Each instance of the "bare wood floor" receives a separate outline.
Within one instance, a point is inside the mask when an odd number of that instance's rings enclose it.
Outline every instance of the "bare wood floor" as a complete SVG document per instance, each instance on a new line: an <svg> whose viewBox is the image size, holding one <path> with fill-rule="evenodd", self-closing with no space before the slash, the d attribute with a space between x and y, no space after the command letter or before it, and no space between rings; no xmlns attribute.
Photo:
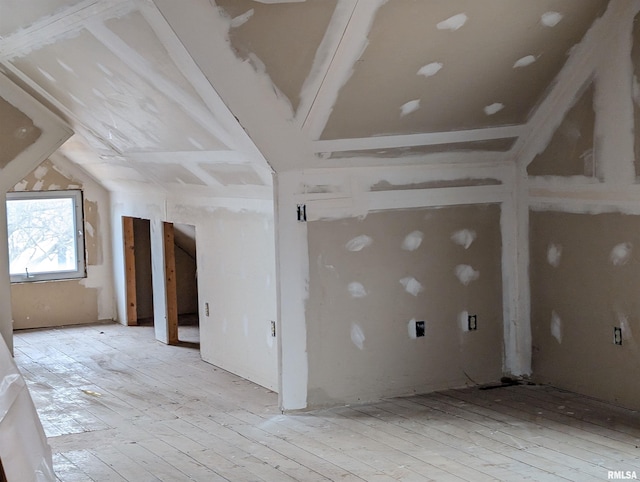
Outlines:
<svg viewBox="0 0 640 482"><path fill-rule="evenodd" d="M16 360L26 378L53 450L56 473L60 481L249 481L391 480L424 481L548 480L607 481L608 471L636 471L640 478L640 419L637 413L563 391L541 386L519 386L487 390L465 389L384 401L375 404L284 415L278 410L276 394L201 361L197 350L163 345L154 340L151 327L127 327L113 324L18 332L15 338Z"/></svg>

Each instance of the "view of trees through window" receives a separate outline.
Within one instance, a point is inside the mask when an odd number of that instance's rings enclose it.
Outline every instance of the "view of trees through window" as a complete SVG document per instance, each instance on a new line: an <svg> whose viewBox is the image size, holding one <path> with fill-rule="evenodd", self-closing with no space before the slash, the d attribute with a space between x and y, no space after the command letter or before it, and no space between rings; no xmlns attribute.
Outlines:
<svg viewBox="0 0 640 482"><path fill-rule="evenodd" d="M70 197L60 198L11 199L7 200L8 238L11 275L24 275L27 279L36 274L77 270L76 223L74 204L74 198Z"/></svg>

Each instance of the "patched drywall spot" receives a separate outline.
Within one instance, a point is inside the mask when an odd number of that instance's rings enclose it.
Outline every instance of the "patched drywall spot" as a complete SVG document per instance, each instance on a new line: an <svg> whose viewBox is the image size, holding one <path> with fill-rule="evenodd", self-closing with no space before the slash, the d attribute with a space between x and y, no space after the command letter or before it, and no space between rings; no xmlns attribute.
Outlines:
<svg viewBox="0 0 640 482"><path fill-rule="evenodd" d="M103 261L102 243L100 233L98 232L100 225L100 217L97 202L91 201L84 199L85 234L85 245L87 256L87 264L96 266L98 265L102 265Z"/></svg>
<svg viewBox="0 0 640 482"><path fill-rule="evenodd" d="M504 104L497 102L496 102L489 105L485 106L483 110L487 116L491 116L498 113L499 112L505 108Z"/></svg>
<svg viewBox="0 0 640 482"><path fill-rule="evenodd" d="M361 250L373 244L373 239L366 235L360 235L350 240L345 246L348 251L356 252Z"/></svg>
<svg viewBox="0 0 640 482"><path fill-rule="evenodd" d="M551 334L558 343L558 344L562 344L562 321L558 314L554 311L552 311L550 327Z"/></svg>
<svg viewBox="0 0 640 482"><path fill-rule="evenodd" d="M417 295L424 290L422 285L419 281L412 277L406 277L399 280L400 284L404 286L406 292L414 296L419 296Z"/></svg>
<svg viewBox="0 0 640 482"><path fill-rule="evenodd" d="M14 186L13 191L19 192L21 191L25 191L27 186L28 182L27 180L22 180Z"/></svg>
<svg viewBox="0 0 640 482"><path fill-rule="evenodd" d="M609 258L611 262L614 266L621 266L627 264L631 258L633 245L629 242L626 242L615 245L611 250Z"/></svg>
<svg viewBox="0 0 640 482"><path fill-rule="evenodd" d="M455 232L451 235L451 239L454 243L467 249L470 247L476 238L478 234L473 230L467 229L463 229Z"/></svg>
<svg viewBox="0 0 640 482"><path fill-rule="evenodd" d="M353 298L363 298L367 296L367 292L363 285L361 283L357 282L352 282L348 284L348 290L350 294Z"/></svg>
<svg viewBox="0 0 640 482"><path fill-rule="evenodd" d="M462 264L455 267L455 275L463 285L467 286L472 282L478 279L480 275L479 271L474 270L472 266L464 264Z"/></svg>
<svg viewBox="0 0 640 482"><path fill-rule="evenodd" d="M365 336L360 326L352 322L350 334L352 343L362 351L364 347Z"/></svg>
<svg viewBox="0 0 640 482"><path fill-rule="evenodd" d="M544 13L541 17L541 23L546 27L554 27L559 24L563 17L561 13L553 11L549 11Z"/></svg>
<svg viewBox="0 0 640 482"><path fill-rule="evenodd" d="M33 172L34 177L38 180L42 180L49 170L48 166L44 164L40 164Z"/></svg>
<svg viewBox="0 0 640 482"><path fill-rule="evenodd" d="M562 254L562 246L554 243L550 243L547 250L547 261L549 265L555 268L559 266Z"/></svg>
<svg viewBox="0 0 640 482"><path fill-rule="evenodd" d="M408 251L414 251L419 248L422 242L424 235L424 233L418 230L416 230L407 235L404 239L402 245L402 249Z"/></svg>
<svg viewBox="0 0 640 482"><path fill-rule="evenodd" d="M532 55L528 55L519 59L514 63L513 68L522 68L528 66L536 62L536 57Z"/></svg>
<svg viewBox="0 0 640 482"><path fill-rule="evenodd" d="M439 62L434 62L427 64L422 67L418 70L417 75L421 75L425 77L430 77L436 75L443 67L443 63Z"/></svg>
<svg viewBox="0 0 640 482"><path fill-rule="evenodd" d="M442 30L446 30L455 31L461 28L467 22L468 18L465 13L460 13L438 23L437 25L437 29Z"/></svg>
<svg viewBox="0 0 640 482"><path fill-rule="evenodd" d="M595 160L593 156L595 120L595 112L593 107L594 87L591 83L579 96L576 102L568 112L543 152L537 155L526 169L530 176L544 176L548 175L561 176L570 176L581 175L591 177L595 175Z"/></svg>
<svg viewBox="0 0 640 482"><path fill-rule="evenodd" d="M405 116L413 112L417 111L420 107L420 99L417 99L407 102L400 107L401 111L401 117Z"/></svg>

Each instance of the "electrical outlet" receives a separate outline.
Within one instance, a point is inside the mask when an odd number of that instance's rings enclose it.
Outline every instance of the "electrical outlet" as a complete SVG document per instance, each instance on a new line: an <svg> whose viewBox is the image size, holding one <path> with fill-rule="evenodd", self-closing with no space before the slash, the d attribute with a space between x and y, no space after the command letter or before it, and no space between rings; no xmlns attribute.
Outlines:
<svg viewBox="0 0 640 482"><path fill-rule="evenodd" d="M273 319L270 323L271 323L271 335L272 337L276 337L276 323Z"/></svg>
<svg viewBox="0 0 640 482"><path fill-rule="evenodd" d="M209 305L209 303L207 302L205 302L205 316L208 317L210 316Z"/></svg>
<svg viewBox="0 0 640 482"><path fill-rule="evenodd" d="M614 334L613 341L615 345L622 345L622 332L620 327L614 327Z"/></svg>
<svg viewBox="0 0 640 482"><path fill-rule="evenodd" d="M424 337L425 335L425 322L423 321L416 321L416 337Z"/></svg>
<svg viewBox="0 0 640 482"><path fill-rule="evenodd" d="M473 331L477 330L477 315L468 315L468 329L469 331Z"/></svg>

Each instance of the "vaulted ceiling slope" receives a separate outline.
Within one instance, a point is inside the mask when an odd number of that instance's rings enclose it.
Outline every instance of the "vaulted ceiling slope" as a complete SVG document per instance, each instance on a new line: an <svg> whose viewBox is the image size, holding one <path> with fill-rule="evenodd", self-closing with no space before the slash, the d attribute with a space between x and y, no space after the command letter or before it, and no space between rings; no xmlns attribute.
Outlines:
<svg viewBox="0 0 640 482"><path fill-rule="evenodd" d="M505 158L577 44L607 7L607 0L194 0L182 1L169 0L0 0L0 69L9 78L71 124L77 135L63 147L63 152L110 189L137 188L148 184L167 190L185 189L243 196L269 196L271 171L318 167L395 164L400 157L419 164L436 152L486 151Z"/></svg>

